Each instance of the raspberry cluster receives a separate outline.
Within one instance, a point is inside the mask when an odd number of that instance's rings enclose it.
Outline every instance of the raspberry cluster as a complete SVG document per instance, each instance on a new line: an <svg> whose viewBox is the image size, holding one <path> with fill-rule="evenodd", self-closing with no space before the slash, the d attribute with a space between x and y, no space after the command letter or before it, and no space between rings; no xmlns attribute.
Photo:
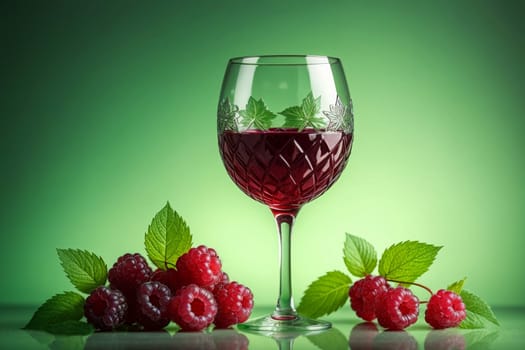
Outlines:
<svg viewBox="0 0 525 350"><path fill-rule="evenodd" d="M384 328L392 330L403 330L417 321L419 314L420 301L410 289L400 286L392 287L384 277L368 275L354 283L349 290L350 306L356 313L358 317L370 322L377 318L377 322ZM427 290L431 293L425 313L425 321L435 329L440 329L458 326L466 317L465 305L459 295L451 291L443 290L433 293L428 287L413 283Z"/></svg>
<svg viewBox="0 0 525 350"><path fill-rule="evenodd" d="M200 331L214 324L216 328L227 328L247 320L253 308L253 295L249 288L236 282L230 282L228 275L222 271L222 264L215 250L202 245L191 249L177 259L176 268L152 271L144 257L137 253L120 256L108 273L109 287L100 287L94 290L86 300L84 313L88 321L98 330L113 330L124 326L135 327L145 330L160 330L173 321L184 331Z"/></svg>

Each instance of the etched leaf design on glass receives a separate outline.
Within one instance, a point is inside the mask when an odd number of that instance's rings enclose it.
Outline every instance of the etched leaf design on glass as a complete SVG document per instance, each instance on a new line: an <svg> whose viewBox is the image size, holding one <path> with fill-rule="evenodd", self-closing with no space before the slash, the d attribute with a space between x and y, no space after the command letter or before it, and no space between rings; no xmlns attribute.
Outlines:
<svg viewBox="0 0 525 350"><path fill-rule="evenodd" d="M272 121L276 116L276 114L270 111L267 107L261 97L258 101L254 97L250 97L246 105L246 109L240 111L239 113L241 116L240 122L242 126L246 129L257 128L255 129L266 130L271 127Z"/></svg>
<svg viewBox="0 0 525 350"><path fill-rule="evenodd" d="M329 119L329 123L327 129L333 131L341 130L347 133L353 132L353 108L351 99L350 101L350 106L345 106L342 102L338 95L335 104L329 106L329 111L323 111L323 114Z"/></svg>
<svg viewBox="0 0 525 350"><path fill-rule="evenodd" d="M322 129L327 125L323 117L319 117L321 96L314 98L311 92L303 99L301 106L295 106L287 108L278 114L285 116L284 128L296 128L300 131L306 128L310 127L314 129Z"/></svg>
<svg viewBox="0 0 525 350"><path fill-rule="evenodd" d="M218 110L218 132L222 132L226 130L238 131L238 126L237 121L239 109L238 107L230 102L229 98L225 98L219 103Z"/></svg>

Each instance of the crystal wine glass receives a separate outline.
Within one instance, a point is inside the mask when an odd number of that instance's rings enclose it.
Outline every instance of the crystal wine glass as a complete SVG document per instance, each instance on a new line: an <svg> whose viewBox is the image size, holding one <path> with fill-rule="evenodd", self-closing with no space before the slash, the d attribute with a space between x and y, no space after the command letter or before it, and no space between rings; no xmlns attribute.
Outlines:
<svg viewBox="0 0 525 350"><path fill-rule="evenodd" d="M274 312L270 315L241 324L239 328L251 331L272 333L279 332L315 331L330 328L330 323L306 318L298 314L294 306L291 281L291 233L295 218L302 206L323 194L338 178L346 165L351 151L353 136L353 118L352 103L341 63L338 58L322 56L298 55L272 55L233 58L229 60L222 86L217 114L218 142L221 156L229 176L244 193L269 207L276 221L280 245L280 287L278 300Z"/></svg>

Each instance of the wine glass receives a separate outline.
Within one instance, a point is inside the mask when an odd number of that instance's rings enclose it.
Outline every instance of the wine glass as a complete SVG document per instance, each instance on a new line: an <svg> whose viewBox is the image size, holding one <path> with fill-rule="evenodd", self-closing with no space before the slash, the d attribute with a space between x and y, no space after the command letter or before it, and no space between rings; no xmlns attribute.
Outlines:
<svg viewBox="0 0 525 350"><path fill-rule="evenodd" d="M308 319L298 314L294 306L291 282L291 234L295 218L302 206L323 194L338 178L346 165L351 151L353 136L353 118L352 103L341 63L338 58L323 56L299 55L269 55L233 58L229 60L222 85L217 114L218 138L220 153L227 172L236 185L248 196L268 206L273 214L278 229L280 248L280 287L278 300L274 312L270 315L241 324L238 328L250 331L271 333L279 332L316 331L330 328L331 324L325 321Z"/></svg>

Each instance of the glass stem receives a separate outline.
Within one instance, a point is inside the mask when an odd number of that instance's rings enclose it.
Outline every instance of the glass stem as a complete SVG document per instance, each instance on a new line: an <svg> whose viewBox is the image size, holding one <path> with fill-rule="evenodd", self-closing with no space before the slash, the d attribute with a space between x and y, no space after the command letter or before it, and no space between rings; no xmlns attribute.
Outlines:
<svg viewBox="0 0 525 350"><path fill-rule="evenodd" d="M279 237L280 255L280 290L276 308L271 318L278 320L292 320L296 318L297 314L294 305L292 293L291 272L291 239L292 229L295 218L294 214L282 213L275 215L275 216Z"/></svg>

